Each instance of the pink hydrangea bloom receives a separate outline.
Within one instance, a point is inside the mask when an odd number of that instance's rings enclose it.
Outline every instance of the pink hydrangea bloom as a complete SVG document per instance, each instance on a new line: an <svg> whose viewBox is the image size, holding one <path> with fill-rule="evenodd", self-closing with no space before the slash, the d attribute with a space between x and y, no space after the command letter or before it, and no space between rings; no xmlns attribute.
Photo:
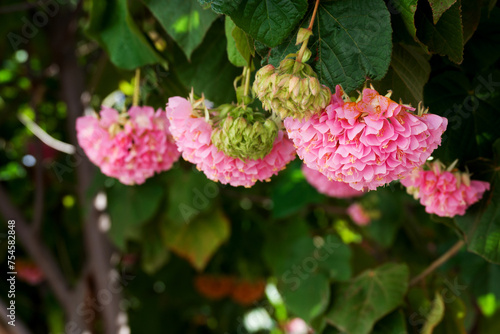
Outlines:
<svg viewBox="0 0 500 334"><path fill-rule="evenodd" d="M77 119L76 126L78 142L90 160L100 168L103 174L119 179L121 183L129 185L144 183L146 179L157 173L170 169L175 161L181 156L168 129L168 120L162 110L155 111L152 107L132 107L127 114L120 114L114 109L104 107L100 113L100 117L84 116Z"/></svg>
<svg viewBox="0 0 500 334"><path fill-rule="evenodd" d="M349 184L328 179L325 175L318 171L310 168L303 164L302 167L302 171L306 179L318 192L326 195L331 197L340 198L344 198L357 197L363 195L364 192L353 189Z"/></svg>
<svg viewBox="0 0 500 334"><path fill-rule="evenodd" d="M441 136L447 125L447 119L436 115L425 113L419 116L409 112L416 109L395 102L371 89L364 89L361 98L358 102L344 101L342 88L337 85L335 95L332 95L331 103L319 114L314 115L308 120L297 120L289 117L284 120L284 124L297 149L297 153L307 166L319 171L331 179L348 183L355 189L360 190L368 189L373 190L396 179L404 177L423 164L433 151L441 142Z"/></svg>
<svg viewBox="0 0 500 334"><path fill-rule="evenodd" d="M371 220L370 217L361 205L357 203L353 203L347 208L347 212L350 217L356 225L364 226L370 223Z"/></svg>
<svg viewBox="0 0 500 334"><path fill-rule="evenodd" d="M470 180L468 173L452 172L442 170L442 164L438 161L429 165L431 170L426 170L420 169L415 171L408 177L401 180L401 183L407 188L407 192L413 195L416 199L420 199L420 203L425 206L426 212L435 214L444 217L453 217L456 215L464 215L467 208L481 199L485 191L490 190L490 184L484 181Z"/></svg>
<svg viewBox="0 0 500 334"><path fill-rule="evenodd" d="M182 97L171 97L166 108L168 118L170 122L170 131L175 139L184 159L196 165L198 169L204 172L209 179L234 186L252 187L258 181L266 181L281 170L291 161L295 158L295 150L292 143L282 131L279 132L271 152L262 159L243 161L237 158L227 156L213 145L211 141L212 127L205 119L194 114L191 103Z"/></svg>

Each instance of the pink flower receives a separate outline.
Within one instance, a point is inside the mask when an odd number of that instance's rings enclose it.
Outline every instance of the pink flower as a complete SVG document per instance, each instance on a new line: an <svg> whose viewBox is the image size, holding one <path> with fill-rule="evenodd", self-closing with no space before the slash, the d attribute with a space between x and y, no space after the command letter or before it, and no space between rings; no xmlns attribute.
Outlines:
<svg viewBox="0 0 500 334"><path fill-rule="evenodd" d="M295 158L295 150L292 143L283 132L279 131L271 152L262 159L243 161L239 159L227 156L213 145L211 141L212 127L203 117L199 117L193 111L191 103L186 99L179 97L171 97L166 108L168 118L170 122L170 131L175 139L184 159L196 165L198 169L204 172L209 179L234 186L252 187L257 181L268 181L270 177L276 174Z"/></svg>
<svg viewBox="0 0 500 334"><path fill-rule="evenodd" d="M307 324L303 319L299 318L294 318L290 320L284 325L284 330L285 334L307 334L312 332L308 325Z"/></svg>
<svg viewBox="0 0 500 334"><path fill-rule="evenodd" d="M430 170L419 169L414 171L410 176L401 180L401 183L407 188L407 192L413 195L416 199L420 199L420 203L425 206L426 212L435 214L444 217L453 217L456 215L464 215L468 207L481 199L485 191L490 190L490 184L484 181L470 180L468 173L442 171L442 165L438 160L436 162L429 164Z"/></svg>
<svg viewBox="0 0 500 334"><path fill-rule="evenodd" d="M441 136L447 125L447 119L433 114L415 115L409 112L416 109L395 102L371 89L364 89L361 99L357 102L344 101L342 87L336 86L336 94L332 96L331 103L319 114L314 115L308 120L297 120L289 117L284 120L284 124L297 149L297 153L308 167L321 172L330 179L347 183L356 190L368 189L373 190L396 179L404 177L423 164L433 151L441 143Z"/></svg>
<svg viewBox="0 0 500 334"><path fill-rule="evenodd" d="M138 107L134 106L125 114L120 114L115 109L103 107L99 118L92 116L85 116L77 119L76 126L78 142L91 161L98 166L105 175L117 178L121 182L128 185L144 183L146 179L157 173L170 169L174 162L178 160L180 154L168 129L169 124L165 114L160 110L156 111L151 107Z"/></svg>
<svg viewBox="0 0 500 334"><path fill-rule="evenodd" d="M371 220L370 217L361 205L357 203L353 203L347 208L347 212L353 222L360 226L364 226L370 223Z"/></svg>
<svg viewBox="0 0 500 334"><path fill-rule="evenodd" d="M302 167L302 171L306 179L318 192L326 195L331 197L340 198L344 198L357 197L363 195L363 192L354 189L346 183L342 182L338 182L333 180L329 180L326 176L318 171L312 169L303 164Z"/></svg>

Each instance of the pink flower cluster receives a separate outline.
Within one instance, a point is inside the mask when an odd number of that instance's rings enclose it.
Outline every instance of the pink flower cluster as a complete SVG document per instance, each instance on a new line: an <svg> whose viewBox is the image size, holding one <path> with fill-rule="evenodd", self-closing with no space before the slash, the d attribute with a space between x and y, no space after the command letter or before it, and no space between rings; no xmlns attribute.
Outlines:
<svg viewBox="0 0 500 334"><path fill-rule="evenodd" d="M356 225L363 226L367 225L371 222L371 218L361 205L357 203L352 203L347 209L347 213Z"/></svg>
<svg viewBox="0 0 500 334"><path fill-rule="evenodd" d="M186 99L179 97L171 97L167 105L167 116L170 122L170 130L175 139L184 159L196 165L198 169L204 172L209 179L234 186L252 187L258 181L266 181L281 170L291 161L295 158L295 150L291 142L281 130L279 132L271 152L262 159L243 161L237 158L227 156L213 145L211 141L212 127L205 119L194 114L191 103Z"/></svg>
<svg viewBox="0 0 500 334"><path fill-rule="evenodd" d="M407 192L413 195L416 199L420 199L420 203L425 206L426 212L435 214L442 217L453 217L456 215L464 215L467 208L481 199L485 191L490 190L490 184L484 181L470 180L468 173L442 171L442 164L438 161L430 164L430 170L426 170L420 169L415 171L408 177L401 180L401 183L407 188Z"/></svg>
<svg viewBox="0 0 500 334"><path fill-rule="evenodd" d="M416 110L408 106L399 104L371 89L364 89L362 95L357 102L351 102L348 98L344 101L342 88L338 85L330 103L320 114L313 115L309 120L297 120L289 117L284 120L284 124L297 149L298 154L308 167L319 171L330 179L347 183L355 189L360 190L368 189L373 190L396 179L404 177L423 164L433 151L441 142L441 136L447 125L447 119L436 115L423 113L420 117L409 112Z"/></svg>
<svg viewBox="0 0 500 334"><path fill-rule="evenodd" d="M302 167L302 171L306 179L318 192L331 197L340 198L344 198L357 197L363 195L363 191L356 190L354 189L346 183L342 182L338 182L333 180L329 180L325 175L318 171L310 168L303 164Z"/></svg>
<svg viewBox="0 0 500 334"><path fill-rule="evenodd" d="M178 160L180 154L168 129L169 124L165 114L160 110L155 112L153 107L132 107L127 114L120 114L114 109L104 107L100 113L100 118L92 116L85 116L77 119L76 126L78 142L90 160L100 168L103 174L119 179L121 183L129 185L143 183L156 172L160 172L170 169L174 162Z"/></svg>

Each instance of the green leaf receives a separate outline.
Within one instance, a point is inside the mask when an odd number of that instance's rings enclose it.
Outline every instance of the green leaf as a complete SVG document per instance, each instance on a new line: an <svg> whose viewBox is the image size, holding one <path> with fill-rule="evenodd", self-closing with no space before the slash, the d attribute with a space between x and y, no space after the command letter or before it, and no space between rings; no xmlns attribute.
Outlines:
<svg viewBox="0 0 500 334"><path fill-rule="evenodd" d="M287 285L282 282L277 286L282 296L285 304L288 310L308 323L314 318L324 312L328 304L330 297L330 288L328 280L326 276L322 274L312 274L303 280L296 290L290 288L290 285Z"/></svg>
<svg viewBox="0 0 500 334"><path fill-rule="evenodd" d="M202 215L188 223L175 223L170 221L163 225L162 234L164 243L175 253L189 261L193 267L199 271L203 270L212 256L222 243L227 240L230 234L230 224L228 219L221 210L217 210L209 214Z"/></svg>
<svg viewBox="0 0 500 334"><path fill-rule="evenodd" d="M391 313L383 318L375 324L372 334L398 334L407 333L406 323L405 319L404 314L400 309Z"/></svg>
<svg viewBox="0 0 500 334"><path fill-rule="evenodd" d="M426 316L426 321L421 331L422 334L432 334L435 327L440 323L443 318L445 308L443 299L441 295L436 291L435 296L430 309Z"/></svg>
<svg viewBox="0 0 500 334"><path fill-rule="evenodd" d="M429 3L432 9L433 20L434 24L438 23L438 22L441 17L451 6L457 2L457 0L429 0Z"/></svg>
<svg viewBox="0 0 500 334"><path fill-rule="evenodd" d="M114 0L104 1L92 0L90 8L90 19L86 28L87 34L94 38L99 42L109 55L112 62L118 67L131 70L149 64L159 63L166 67L167 63L160 55L135 24L128 10L127 4L127 0Z"/></svg>
<svg viewBox="0 0 500 334"><path fill-rule="evenodd" d="M192 52L202 43L203 39L212 23L218 16L210 10L204 9L198 4L196 0L171 0L167 1L159 0L145 0L144 2L153 14L158 20L161 25L167 32L177 43L183 51L188 59L190 59Z"/></svg>
<svg viewBox="0 0 500 334"><path fill-rule="evenodd" d="M162 241L161 236L158 232L156 223L154 226L156 228L147 227L144 232L144 237L142 243L142 249L141 264L144 271L149 274L153 274L159 270L170 258L170 254L164 245Z"/></svg>
<svg viewBox="0 0 500 334"><path fill-rule="evenodd" d="M207 212L213 208L214 202L219 193L219 185L211 180L207 179L205 175L195 169L187 171L176 169L169 172L168 179L169 184L167 216L172 221L177 222L188 223L195 218L201 213Z"/></svg>
<svg viewBox="0 0 500 334"><path fill-rule="evenodd" d="M424 88L424 99L426 104L429 108L429 112L437 114L447 118L448 122L447 129L443 135L442 145L431 155L448 164L457 159L464 162L477 158L478 147L477 142L470 139L475 137L476 126L471 107L475 104L467 91L473 90L473 87L466 75L461 72L447 72L432 78Z"/></svg>
<svg viewBox="0 0 500 334"><path fill-rule="evenodd" d="M487 199L484 199L472 209L469 209L464 216L459 216L455 217L456 223L465 234L468 250L477 254L483 257L487 260L500 265L500 175L497 171L492 187L491 193L486 193Z"/></svg>
<svg viewBox="0 0 500 334"><path fill-rule="evenodd" d="M263 256L274 274L278 279L278 289L284 298L287 308L298 316L308 321L322 313L325 309L329 299L330 289L328 284L330 280L344 280L349 278L351 272L350 263L351 253L349 247L342 243L338 237L329 234L320 242L321 246L316 247L313 239L310 235L306 223L300 220L291 220L293 221L268 226L266 240L263 250Z"/></svg>
<svg viewBox="0 0 500 334"><path fill-rule="evenodd" d="M242 1L243 0L197 0L203 5L210 5L212 10L219 14L228 14L234 12Z"/></svg>
<svg viewBox="0 0 500 334"><path fill-rule="evenodd" d="M237 27L234 23L229 16L226 16L225 23L225 32L227 40L227 52L229 61L234 65L240 67L249 66L250 56L251 56L250 47L247 37L244 31Z"/></svg>
<svg viewBox="0 0 500 334"><path fill-rule="evenodd" d="M367 200L372 200L377 208L380 210L380 218L374 219L365 229L369 237L373 239L383 247L387 248L391 246L401 225L405 223L407 218L404 214L403 207L404 191L400 189L396 190L389 188L382 188L373 194L369 193L367 196Z"/></svg>
<svg viewBox="0 0 500 334"><path fill-rule="evenodd" d="M189 62L182 52L174 52L175 64L175 70L181 82L188 87L193 87L196 94L199 95L204 94L206 98L218 104L229 103L236 99L233 83L234 79L241 74L241 70L230 63L227 58L226 45L226 40L223 23L216 20L208 32L201 46L194 51Z"/></svg>
<svg viewBox="0 0 500 334"><path fill-rule="evenodd" d="M460 1L457 1L452 7L445 12L435 25L432 20L431 14L424 10L417 12L416 18L417 34L418 39L424 44L429 47L429 50L448 57L451 61L460 64L463 60L463 54L464 44L462 23L461 14Z"/></svg>
<svg viewBox="0 0 500 334"><path fill-rule="evenodd" d="M403 264L393 264L389 263L372 270L367 270L349 282L345 283L341 283L334 293L333 304L327 315L327 321L342 331L352 334L369 334L375 323L375 322L393 310L402 303L405 294L408 286L408 280L409 272L407 266Z"/></svg>
<svg viewBox="0 0 500 334"><path fill-rule="evenodd" d="M317 192L306 180L300 168L302 164L301 160L296 160L281 173L275 187L273 187L271 197L273 201L273 217L280 218L293 214L305 208L309 203L321 203L326 197Z"/></svg>
<svg viewBox="0 0 500 334"><path fill-rule="evenodd" d="M292 1L286 0L249 0L242 1L236 9L225 13L231 16L234 23L255 39L258 40L271 47L277 46L288 36L306 13L308 5L307 0L296 0Z"/></svg>
<svg viewBox="0 0 500 334"><path fill-rule="evenodd" d="M416 107L419 102L423 101L423 95L424 87L428 80L431 70L428 59L430 58L423 52L422 48L414 46L408 46L400 44L394 44L391 63L388 73L380 82L375 85L381 93L390 90L393 92L391 98L398 102L400 98L406 104L411 104Z"/></svg>
<svg viewBox="0 0 500 334"><path fill-rule="evenodd" d="M111 221L111 226L109 232L110 237L119 248L124 249L125 245L126 239L137 236L140 225L152 218L158 208L163 196L163 187L151 180L139 186L126 186L118 182L107 191L108 199L108 210Z"/></svg>
<svg viewBox="0 0 500 334"><path fill-rule="evenodd" d="M394 0L388 2L389 10L394 14L401 14L401 17L410 35L416 40L415 14L417 9L417 0Z"/></svg>
<svg viewBox="0 0 500 334"><path fill-rule="evenodd" d="M341 85L347 94L359 87L367 77L377 80L382 79L388 70L392 46L391 37L392 31L390 21L390 14L383 0L366 1L362 0L341 0L337 1L320 2L315 25L309 48L316 53L316 61L314 67L322 83L329 86L333 91L337 83Z"/></svg>
<svg viewBox="0 0 500 334"><path fill-rule="evenodd" d="M464 39L464 45L471 38L477 29L481 18L481 8L482 0L461 0L462 8L462 16Z"/></svg>

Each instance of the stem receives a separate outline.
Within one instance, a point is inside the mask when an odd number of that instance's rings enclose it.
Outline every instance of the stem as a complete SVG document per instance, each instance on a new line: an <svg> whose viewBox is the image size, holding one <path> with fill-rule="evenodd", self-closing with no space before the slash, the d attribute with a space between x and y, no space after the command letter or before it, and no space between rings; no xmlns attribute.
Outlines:
<svg viewBox="0 0 500 334"><path fill-rule="evenodd" d="M244 96L244 97L248 96L250 80L250 69L249 67L245 67L246 71L245 76Z"/></svg>
<svg viewBox="0 0 500 334"><path fill-rule="evenodd" d="M313 12L311 20L308 27L308 30L312 30L316 14L317 14L317 10L319 5L320 0L316 0L315 6Z"/></svg>
<svg viewBox="0 0 500 334"><path fill-rule="evenodd" d="M307 29L310 30L312 30L317 12L320 0L316 0L315 6L313 12L309 25ZM308 39L302 43L302 44L297 56L296 61L301 62L302 60L303 55L306 49L307 49Z"/></svg>
<svg viewBox="0 0 500 334"><path fill-rule="evenodd" d="M137 68L135 74L135 82L134 89L133 102L133 106L138 106L140 91L140 68Z"/></svg>
<svg viewBox="0 0 500 334"><path fill-rule="evenodd" d="M465 243L465 241L464 240L460 240L444 254L436 260L422 272L411 280L409 284L411 286L415 285L424 278L431 273L436 269L443 264L449 259L455 255L462 247Z"/></svg>

